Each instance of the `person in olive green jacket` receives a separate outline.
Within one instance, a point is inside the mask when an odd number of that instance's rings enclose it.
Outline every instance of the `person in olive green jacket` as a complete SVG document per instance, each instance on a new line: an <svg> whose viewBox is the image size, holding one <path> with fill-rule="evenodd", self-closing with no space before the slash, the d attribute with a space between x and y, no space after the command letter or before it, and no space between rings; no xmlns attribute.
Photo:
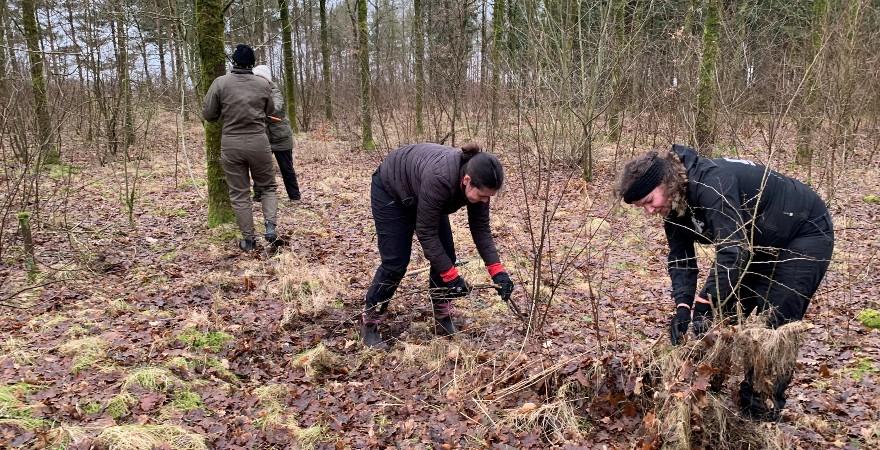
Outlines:
<svg viewBox="0 0 880 450"><path fill-rule="evenodd" d="M229 189L230 198L243 239L238 244L243 251L252 251L256 247L250 188L250 177L252 176L256 187L262 194L261 204L265 222L265 239L273 244L277 238L276 219L277 202L276 185L269 141L266 134L266 119L275 111L270 84L264 79L253 74L251 69L255 62L254 52L248 45L238 44L233 55L233 68L231 73L215 78L204 99L203 116L206 121L222 120L221 151L221 162Z"/></svg>
<svg viewBox="0 0 880 450"><path fill-rule="evenodd" d="M276 110L270 115L267 125L267 132L272 152L278 164L288 197L292 201L300 200L301 196L296 173L293 166L293 135L289 119L286 115L284 99L279 88L272 80L270 68L265 65L259 65L253 68L254 74L265 79L270 83L273 102ZM254 199L258 202L261 198L261 192L255 189Z"/></svg>

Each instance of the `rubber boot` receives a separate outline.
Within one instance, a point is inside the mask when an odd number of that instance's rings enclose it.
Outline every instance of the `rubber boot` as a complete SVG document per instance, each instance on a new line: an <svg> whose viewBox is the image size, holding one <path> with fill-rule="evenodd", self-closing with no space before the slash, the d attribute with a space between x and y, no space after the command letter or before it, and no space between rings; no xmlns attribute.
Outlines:
<svg viewBox="0 0 880 450"><path fill-rule="evenodd" d="M246 252L250 252L255 250L256 246L256 242L255 239L251 238L249 239L241 239L239 242L239 247L242 251Z"/></svg>
<svg viewBox="0 0 880 450"><path fill-rule="evenodd" d="M384 313L381 313L373 311L364 311L362 315L362 320L361 335L364 345L368 347L375 347L380 346L383 342L381 335L379 331L379 327L384 320Z"/></svg>
<svg viewBox="0 0 880 450"><path fill-rule="evenodd" d="M267 242L274 243L278 238L277 234L276 225L269 221L265 221L265 232L264 236Z"/></svg>
<svg viewBox="0 0 880 450"><path fill-rule="evenodd" d="M447 301L443 303L433 303L433 310L435 322L435 334L439 336L453 336L457 331L455 325L452 319L453 313L453 309L451 301Z"/></svg>

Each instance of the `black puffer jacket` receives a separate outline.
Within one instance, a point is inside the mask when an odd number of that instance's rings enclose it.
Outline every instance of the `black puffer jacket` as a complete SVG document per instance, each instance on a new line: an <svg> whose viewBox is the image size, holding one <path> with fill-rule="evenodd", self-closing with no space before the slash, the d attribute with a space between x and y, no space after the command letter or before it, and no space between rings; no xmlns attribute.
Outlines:
<svg viewBox="0 0 880 450"><path fill-rule="evenodd" d="M668 270L672 280L673 296L676 303L693 304L698 272L695 256L694 241L716 245L715 268L710 271L700 295L705 298L728 299L739 280L744 265L752 252L785 248L805 228L805 224L819 220L828 213L825 204L817 194L804 184L751 161L725 158L715 159L701 158L693 149L675 144L672 149L686 167L688 182L686 212L682 217L673 212L665 219L665 230L670 250L668 257Z"/></svg>
<svg viewBox="0 0 880 450"><path fill-rule="evenodd" d="M478 252L487 265L499 262L499 257L491 235L489 217L489 203L468 203L461 185L463 159L461 149L434 144L416 144L399 148L391 152L379 166L379 175L385 190L404 206L416 208L416 234L432 267L441 272L449 270L454 264L446 254L438 236L438 224L442 216L447 215L467 205L469 227Z"/></svg>

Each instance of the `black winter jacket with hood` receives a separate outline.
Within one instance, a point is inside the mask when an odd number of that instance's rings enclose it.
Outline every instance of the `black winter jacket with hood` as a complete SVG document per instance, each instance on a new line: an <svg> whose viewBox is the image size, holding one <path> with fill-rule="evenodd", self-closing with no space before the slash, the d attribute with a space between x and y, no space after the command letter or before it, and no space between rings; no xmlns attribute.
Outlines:
<svg viewBox="0 0 880 450"><path fill-rule="evenodd" d="M710 159L701 157L690 147L673 145L672 150L685 166L687 174L687 207L684 215L680 216L674 211L665 218L665 230L669 246L668 269L672 281L673 297L676 303L693 304L698 274L694 243L715 244L716 258L714 269L710 270L700 297L725 300L731 295L740 278L745 263L754 251L774 252L774 249L785 248L801 231L806 223L820 219L827 213L826 205L815 192L802 183L747 160L722 158Z"/></svg>
<svg viewBox="0 0 880 450"><path fill-rule="evenodd" d="M469 203L462 188L463 154L460 149L436 144L416 144L399 148L391 152L378 167L379 176L386 191L402 205L416 209L416 234L422 246L425 255L434 269L442 273L453 267L454 263L446 254L438 235L439 219L466 206L469 226L474 242L481 257L487 266L500 261L490 230L489 203Z"/></svg>

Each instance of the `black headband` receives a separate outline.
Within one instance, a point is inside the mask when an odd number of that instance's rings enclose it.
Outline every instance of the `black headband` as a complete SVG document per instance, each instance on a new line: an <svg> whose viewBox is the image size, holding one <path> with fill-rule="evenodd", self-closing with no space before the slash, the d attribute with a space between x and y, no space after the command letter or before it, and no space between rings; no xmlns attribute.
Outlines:
<svg viewBox="0 0 880 450"><path fill-rule="evenodd" d="M625 203L630 204L643 198L662 182L665 162L662 158L655 157L652 164L643 175L636 179L624 193L623 198Z"/></svg>

